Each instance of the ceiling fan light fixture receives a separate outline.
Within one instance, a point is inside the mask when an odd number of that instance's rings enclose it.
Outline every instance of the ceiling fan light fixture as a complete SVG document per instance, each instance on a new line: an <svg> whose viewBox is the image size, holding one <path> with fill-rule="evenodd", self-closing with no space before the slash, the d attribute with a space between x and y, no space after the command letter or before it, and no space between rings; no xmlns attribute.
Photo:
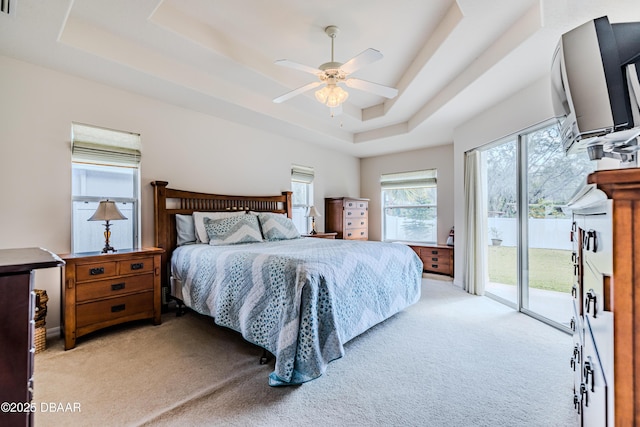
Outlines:
<svg viewBox="0 0 640 427"><path fill-rule="evenodd" d="M323 104L331 108L336 107L340 105L346 101L349 96L348 92L344 90L340 87L334 84L329 84L321 89L315 92L315 96L318 101Z"/></svg>

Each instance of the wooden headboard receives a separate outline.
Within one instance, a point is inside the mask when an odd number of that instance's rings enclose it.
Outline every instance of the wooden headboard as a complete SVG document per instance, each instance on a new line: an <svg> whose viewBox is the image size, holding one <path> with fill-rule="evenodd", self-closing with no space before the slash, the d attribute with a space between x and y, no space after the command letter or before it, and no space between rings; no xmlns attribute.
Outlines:
<svg viewBox="0 0 640 427"><path fill-rule="evenodd" d="M204 212L250 211L285 213L290 219L292 215L292 192L286 191L276 196L235 196L203 193L167 188L168 182L164 181L155 181L150 183L154 188L154 230L155 246L166 250L162 256L162 286L166 288L169 284L169 272L168 263L171 259L172 253L177 245L176 214L183 214L187 215L197 211Z"/></svg>

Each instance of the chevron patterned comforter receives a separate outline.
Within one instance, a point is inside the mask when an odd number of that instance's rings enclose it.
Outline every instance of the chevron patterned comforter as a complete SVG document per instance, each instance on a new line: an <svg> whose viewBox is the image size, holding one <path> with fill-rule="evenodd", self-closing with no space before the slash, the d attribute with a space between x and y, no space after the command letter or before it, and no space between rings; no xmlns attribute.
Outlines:
<svg viewBox="0 0 640 427"><path fill-rule="evenodd" d="M181 246L175 250L172 259L172 276L180 288L173 291L187 306L202 314L212 316L217 324L239 331L246 340L266 349L276 357L275 370L269 375L269 384L275 386L299 384L322 376L329 362L345 355L343 344L419 300L423 264L412 249L402 244L307 238L279 241L222 246L196 245Z"/></svg>

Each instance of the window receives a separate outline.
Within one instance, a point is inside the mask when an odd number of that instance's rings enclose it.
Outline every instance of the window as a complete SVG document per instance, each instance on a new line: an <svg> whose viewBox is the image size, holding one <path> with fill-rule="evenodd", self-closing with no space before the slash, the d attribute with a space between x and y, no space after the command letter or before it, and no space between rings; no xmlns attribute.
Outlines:
<svg viewBox="0 0 640 427"><path fill-rule="evenodd" d="M383 220L383 241L389 241L401 240L406 241L436 243L437 237L437 170L431 169L429 170L384 174L381 177Z"/></svg>
<svg viewBox="0 0 640 427"><path fill-rule="evenodd" d="M313 190L314 168L296 165L292 165L291 172L292 200L292 219L298 231L302 234L308 233L310 226L310 220L307 216L308 208L313 205Z"/></svg>
<svg viewBox="0 0 640 427"><path fill-rule="evenodd" d="M72 128L72 252L92 252L102 250L105 244L104 233L105 229L103 221L88 221L95 211L100 201L108 199L114 201L122 213L128 219L110 222L110 245L117 249L125 249L139 247L139 175L140 153L140 135L73 123Z"/></svg>

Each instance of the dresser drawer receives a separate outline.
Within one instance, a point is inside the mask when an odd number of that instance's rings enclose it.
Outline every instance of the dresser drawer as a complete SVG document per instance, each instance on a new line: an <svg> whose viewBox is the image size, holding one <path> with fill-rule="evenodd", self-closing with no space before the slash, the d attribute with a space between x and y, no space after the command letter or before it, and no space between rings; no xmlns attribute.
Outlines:
<svg viewBox="0 0 640 427"><path fill-rule="evenodd" d="M583 420L583 426L614 426L613 415L610 411L613 395L613 379L612 372L608 372L606 368L606 362L601 359L600 355L602 346L598 337L598 332L594 331L590 323L590 319L586 318L585 330L583 374L580 393L582 398Z"/></svg>
<svg viewBox="0 0 640 427"><path fill-rule="evenodd" d="M346 200L344 203L344 208L347 209L353 209L366 210L368 207L368 201L352 200Z"/></svg>
<svg viewBox="0 0 640 427"><path fill-rule="evenodd" d="M102 280L98 281L81 283L77 284L76 293L76 301L81 302L93 299L98 299L108 297L117 296L123 294L148 290L153 290L154 282L153 274L147 272L147 274L116 278L109 280Z"/></svg>
<svg viewBox="0 0 640 427"><path fill-rule="evenodd" d="M138 294L130 295L77 305L76 310L77 326L78 328L140 313L149 312L151 317L154 310L154 293L150 291Z"/></svg>
<svg viewBox="0 0 640 427"><path fill-rule="evenodd" d="M345 229L367 228L368 228L368 220L365 216L365 218L359 217L349 217L345 219Z"/></svg>
<svg viewBox="0 0 640 427"><path fill-rule="evenodd" d="M345 209L344 213L345 219L346 222L353 221L356 223L363 220L366 221L368 217L368 212L367 210L357 209ZM347 225L348 227L348 224L344 224Z"/></svg>
<svg viewBox="0 0 640 427"><path fill-rule="evenodd" d="M84 264L76 264L76 280L81 281L101 279L117 275L117 262L112 261Z"/></svg>
<svg viewBox="0 0 640 427"><path fill-rule="evenodd" d="M354 228L352 229L347 229L344 234L344 239L348 239L357 240L359 239L366 240L368 239L368 229L366 228Z"/></svg>

